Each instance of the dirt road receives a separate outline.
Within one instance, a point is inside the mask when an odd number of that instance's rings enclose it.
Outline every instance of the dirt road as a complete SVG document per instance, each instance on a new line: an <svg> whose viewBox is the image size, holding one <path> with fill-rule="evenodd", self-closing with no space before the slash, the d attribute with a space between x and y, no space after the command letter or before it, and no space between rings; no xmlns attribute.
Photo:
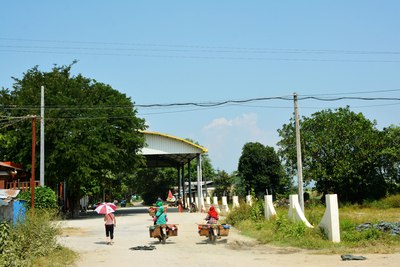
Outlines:
<svg viewBox="0 0 400 267"><path fill-rule="evenodd" d="M185 266L204 267L235 266L239 267L278 266L284 267L303 266L313 267L326 266L330 267L351 266L375 267L380 266L398 267L400 260L400 254L382 255L375 254L371 255L361 255L368 258L363 261L342 261L339 255L316 255L303 250L290 248L278 248L259 244L255 241L240 234L232 228L228 237L219 239L215 245L208 243L205 238L198 235L196 223L204 223L205 213L177 213L175 209L168 209L169 223L179 224L178 236L169 238L164 246L158 240L149 237L149 232L148 228L152 223L145 207L119 209L116 213L117 221L117 227L115 231L115 244L111 246L106 244L105 234L102 216L89 212L83 219L62 221L62 226L65 230L63 235L60 239L60 243L80 253L80 258L75 266L93 267L98 266L172 266L176 267ZM131 247L155 245L155 250L132 250Z"/></svg>

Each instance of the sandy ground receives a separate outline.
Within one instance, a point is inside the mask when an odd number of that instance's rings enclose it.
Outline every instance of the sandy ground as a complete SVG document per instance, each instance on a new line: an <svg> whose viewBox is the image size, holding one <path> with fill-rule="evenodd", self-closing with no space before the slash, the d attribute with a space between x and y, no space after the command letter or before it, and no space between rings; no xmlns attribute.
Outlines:
<svg viewBox="0 0 400 267"><path fill-rule="evenodd" d="M169 223L178 224L178 236L169 238L165 245L159 243L158 239L150 238L148 226L152 224L151 218L148 214L146 207L137 207L133 208L123 208L116 211L117 225L115 232L115 243L111 246L106 244L104 225L102 216L89 212L82 219L61 221L64 233L60 239L60 243L80 253L80 257L75 266L102 266L172 266L176 267L185 266L217 267L222 266L254 267L263 266L281 266L285 267L300 266L314 267L319 266L375 266L400 266L400 254L384 255L380 254L364 255L368 259L361 261L342 261L339 255L316 255L304 250L289 248L278 248L259 244L255 241L241 235L232 227L228 237L223 237L214 244L208 243L206 238L198 235L196 223L204 223L205 213L177 213L175 208L168 209ZM155 245L155 250L132 250L131 247Z"/></svg>

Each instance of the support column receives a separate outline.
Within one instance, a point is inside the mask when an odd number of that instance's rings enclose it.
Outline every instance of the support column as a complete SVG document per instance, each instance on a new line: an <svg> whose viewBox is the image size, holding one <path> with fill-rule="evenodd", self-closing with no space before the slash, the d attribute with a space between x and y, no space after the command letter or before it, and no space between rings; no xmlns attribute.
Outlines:
<svg viewBox="0 0 400 267"><path fill-rule="evenodd" d="M203 181L202 176L202 169L201 154L197 154L197 185L198 195L197 193L198 200L199 202L197 203L199 211L203 212L205 211L204 204L203 192L202 185Z"/></svg>

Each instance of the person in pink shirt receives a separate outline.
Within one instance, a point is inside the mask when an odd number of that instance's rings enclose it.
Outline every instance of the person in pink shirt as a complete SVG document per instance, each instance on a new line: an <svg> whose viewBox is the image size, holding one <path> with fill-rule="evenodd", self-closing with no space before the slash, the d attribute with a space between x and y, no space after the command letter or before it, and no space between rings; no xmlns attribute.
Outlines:
<svg viewBox="0 0 400 267"><path fill-rule="evenodd" d="M116 222L115 215L112 213L107 213L104 218L106 235L108 245L112 245L113 243L114 233L114 229L116 226Z"/></svg>

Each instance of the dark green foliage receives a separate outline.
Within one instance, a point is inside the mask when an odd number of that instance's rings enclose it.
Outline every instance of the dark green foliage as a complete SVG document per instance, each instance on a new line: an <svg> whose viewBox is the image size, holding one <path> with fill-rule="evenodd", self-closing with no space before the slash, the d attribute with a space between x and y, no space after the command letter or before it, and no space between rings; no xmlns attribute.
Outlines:
<svg viewBox="0 0 400 267"><path fill-rule="evenodd" d="M135 181L135 188L137 189L137 193L142 197L144 203L149 205L154 204L158 197L164 200L166 200L169 191L177 182L177 170L173 168L166 168L162 169L158 168L154 168L150 169L142 169L139 171Z"/></svg>
<svg viewBox="0 0 400 267"><path fill-rule="evenodd" d="M58 207L57 202L57 198L55 193L51 188L44 186L42 187L36 187L34 192L35 194L34 201L34 205L35 209L57 209ZM31 191L30 189L27 191L23 191L18 194L18 199L24 200L26 201L26 205L29 209L31 206Z"/></svg>
<svg viewBox="0 0 400 267"><path fill-rule="evenodd" d="M398 188L394 185L397 181L399 168L399 149L393 149L399 146L388 145L387 133L378 131L375 127L375 123L366 119L361 113L357 114L346 108L340 108L334 111L326 110L315 113L309 118L303 118L300 124L302 151L303 173L305 181L315 181L316 190L325 194L330 193L336 193L341 202L361 202L366 199L378 199L385 196L389 187ZM297 165L294 123L292 119L291 124L286 124L278 131L282 139L278 144L280 148L279 152L285 161L287 170L292 176L296 173ZM398 130L387 130L394 135Z"/></svg>
<svg viewBox="0 0 400 267"><path fill-rule="evenodd" d="M253 189L257 196L263 196L266 192L267 189L270 194L282 193L290 187L291 181L285 174L280 160L273 147L265 146L259 143L246 143L242 150L242 154L239 160L238 173L242 180L247 192Z"/></svg>
<svg viewBox="0 0 400 267"><path fill-rule="evenodd" d="M229 174L224 171L217 171L217 173L214 179L215 188L214 193L215 195L220 196L224 196L224 194L227 196L232 195L232 187L234 183L234 177L229 175Z"/></svg>
<svg viewBox="0 0 400 267"><path fill-rule="evenodd" d="M146 128L144 120L136 117L136 111L130 98L114 89L110 86L79 75L73 76L71 72L72 65L59 67L55 66L50 72L42 72L36 67L29 70L24 74L22 79L16 79L12 91L4 89L0 93L1 106L0 113L5 116L25 118L7 127L0 129L0 139L5 141L0 142L0 159L22 163L30 171L32 134L31 119L26 119L27 115L40 115L40 86L45 86L45 123L46 185L52 188L57 188L59 182L66 182L67 194L70 201L69 206L71 210L77 211L80 197L87 193L100 192L112 185L122 171L127 175L134 173L138 165L143 159L137 154L144 144L144 138L140 131ZM39 166L36 166L36 177L39 177ZM36 153L36 162L39 162L39 153ZM39 136L39 126L35 136Z"/></svg>

